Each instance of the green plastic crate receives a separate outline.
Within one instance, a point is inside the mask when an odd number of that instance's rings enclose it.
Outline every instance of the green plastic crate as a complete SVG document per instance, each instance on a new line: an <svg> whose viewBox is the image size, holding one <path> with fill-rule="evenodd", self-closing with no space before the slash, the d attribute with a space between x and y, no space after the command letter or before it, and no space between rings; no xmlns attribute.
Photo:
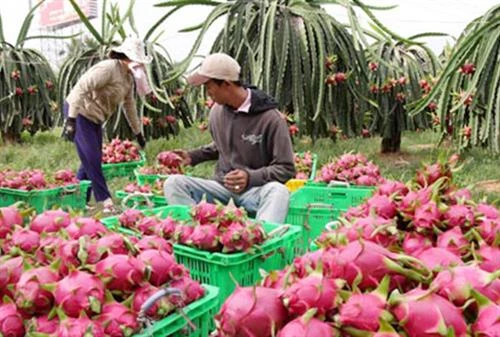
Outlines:
<svg viewBox="0 0 500 337"><path fill-rule="evenodd" d="M117 177L126 177L133 178L134 174L134 170L138 167L144 166L146 160L144 152L140 152L141 159L138 161L127 162L121 163L110 163L102 164L103 173L106 179L111 179Z"/></svg>
<svg viewBox="0 0 500 337"><path fill-rule="evenodd" d="M308 249L312 241L320 235L327 223L338 219L339 215L347 210L360 204L373 193L374 188L348 187L329 187L316 184L307 184L292 194L290 198L289 208L287 218L285 222L294 225L303 227L304 241L304 249Z"/></svg>
<svg viewBox="0 0 500 337"><path fill-rule="evenodd" d="M131 196L126 202L125 207L130 208L134 208L142 210L152 208L148 204L147 200L144 196L138 195L136 196ZM154 209L163 206L167 206L168 204L164 196L158 195L153 195L147 197L152 204ZM115 192L115 196L122 202L130 194L124 191L120 190Z"/></svg>
<svg viewBox="0 0 500 337"><path fill-rule="evenodd" d="M0 188L0 207L9 206L17 202L23 202L35 208L37 213L41 213L46 210L51 209L55 207L59 207L63 209L84 209L86 205L86 199L87 191L90 186L90 181L80 181L79 184L65 186L52 189L25 191L7 188Z"/></svg>
<svg viewBox="0 0 500 337"><path fill-rule="evenodd" d="M168 175L156 174L143 174L139 172L139 169L135 169L134 172L138 185L143 186L147 184L151 185L152 187L156 182L158 180L166 180L168 177Z"/></svg>
<svg viewBox="0 0 500 337"><path fill-rule="evenodd" d="M178 263L185 265L190 271L192 278L200 282L216 286L220 289L220 296L221 304L235 289L235 281L242 286L248 286L253 285L261 279L260 268L268 271L281 269L292 262L295 257L303 254L302 229L297 226L285 226L286 231L267 240L252 253L213 253L174 243L174 254ZM167 206L151 210L144 210L143 214L150 215L155 214L161 218L165 218L169 215L178 220L187 221L191 219L190 208L186 206ZM117 230L127 234L137 234L129 230L125 230L119 227L118 217L109 217L101 220L105 226L113 230ZM282 225L263 223L264 230L268 233L278 229Z"/></svg>
<svg viewBox="0 0 500 337"><path fill-rule="evenodd" d="M206 293L204 297L186 306L183 310L190 321L196 326L196 330L193 331L187 323L185 318L180 314L176 312L159 321L139 334L135 334L134 337L163 337L167 336L176 337L208 337L213 327L213 318L218 311L219 303L218 297L219 295L219 288L203 284Z"/></svg>

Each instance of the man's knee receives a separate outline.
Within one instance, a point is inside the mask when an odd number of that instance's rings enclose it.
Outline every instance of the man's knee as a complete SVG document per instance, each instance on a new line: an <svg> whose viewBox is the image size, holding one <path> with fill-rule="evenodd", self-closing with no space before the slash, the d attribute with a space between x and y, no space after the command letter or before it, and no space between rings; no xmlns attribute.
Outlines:
<svg viewBox="0 0 500 337"><path fill-rule="evenodd" d="M186 186L187 180L185 175L175 174L173 175L169 175L169 177L165 180L164 184L164 188L166 192L168 189L179 188L185 188Z"/></svg>
<svg viewBox="0 0 500 337"><path fill-rule="evenodd" d="M266 184L265 184L262 189L262 196L273 195L273 197L285 198L287 201L289 197L289 191L286 186L278 182L270 182Z"/></svg>

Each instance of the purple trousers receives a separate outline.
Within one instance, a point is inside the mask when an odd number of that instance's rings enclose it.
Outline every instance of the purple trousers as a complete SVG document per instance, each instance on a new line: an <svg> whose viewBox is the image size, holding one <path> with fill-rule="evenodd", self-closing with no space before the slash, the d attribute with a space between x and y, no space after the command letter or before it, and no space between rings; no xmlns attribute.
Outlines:
<svg viewBox="0 0 500 337"><path fill-rule="evenodd" d="M103 141L102 126L91 121L83 116L78 115L76 121L76 131L74 141L81 164L76 177L81 180L91 180L91 187L87 193L87 202L90 201L92 191L96 202L101 202L111 197L102 169L102 145ZM68 118L69 105L66 101L63 108L64 116Z"/></svg>

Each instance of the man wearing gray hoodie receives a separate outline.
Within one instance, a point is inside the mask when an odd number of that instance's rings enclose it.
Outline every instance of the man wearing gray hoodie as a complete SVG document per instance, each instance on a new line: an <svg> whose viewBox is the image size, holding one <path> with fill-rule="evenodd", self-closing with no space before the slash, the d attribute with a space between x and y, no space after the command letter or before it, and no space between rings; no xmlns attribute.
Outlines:
<svg viewBox="0 0 500 337"><path fill-rule="evenodd" d="M277 223L283 223L288 212L289 193L283 183L294 177L295 171L292 145L286 121L282 119L275 100L263 92L253 87L245 87L240 84L240 65L231 57L222 53L216 53L205 58L199 70L188 78L188 83L195 86L204 85L208 94L214 102L209 118L209 129L213 140L210 144L191 151L178 150L177 153L182 156L185 165L196 165L204 161L217 160L214 179L204 179L179 175L169 176L164 185L165 196L169 204L194 205L205 197L208 202L219 201L226 204L232 198L237 206L241 206L251 213L256 213L256 219Z"/></svg>

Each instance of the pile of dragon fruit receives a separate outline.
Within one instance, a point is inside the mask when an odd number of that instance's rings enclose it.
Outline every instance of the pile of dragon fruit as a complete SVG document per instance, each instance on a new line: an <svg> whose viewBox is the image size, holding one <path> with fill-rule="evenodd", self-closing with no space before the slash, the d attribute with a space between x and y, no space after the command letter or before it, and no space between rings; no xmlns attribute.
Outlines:
<svg viewBox="0 0 500 337"><path fill-rule="evenodd" d="M180 174L184 174L184 169L182 165L182 158L176 153L172 151L163 151L158 154L156 159L159 164L152 166L146 166L139 169L140 173L148 175L159 175Z"/></svg>
<svg viewBox="0 0 500 337"><path fill-rule="evenodd" d="M322 166L319 176L318 175L315 181L329 183L332 181L339 181L346 182L350 184L368 186L375 186L384 181L380 173L379 167L375 164L367 159L363 154L358 153L358 154L347 153L338 158Z"/></svg>
<svg viewBox="0 0 500 337"><path fill-rule="evenodd" d="M104 145L103 149L102 162L105 163L119 163L137 161L141 159L138 147L133 144L130 140L122 140L115 138L109 143Z"/></svg>
<svg viewBox="0 0 500 337"><path fill-rule="evenodd" d="M294 155L294 159L296 174L295 178L298 179L303 179L307 180L311 176L312 170L313 160L313 156L311 152L309 151L305 151L307 152L299 153L295 153Z"/></svg>
<svg viewBox="0 0 500 337"><path fill-rule="evenodd" d="M137 316L142 304L161 287L168 286L180 289L183 294L160 299L147 313L149 317L160 319L177 309L204 296L204 290L200 284L190 278L188 270L175 262L170 243L154 234L139 239L126 237L110 231L97 220L83 217L73 217L61 210L50 210L38 215L31 220L25 219L15 207L0 208L0 239L1 245L0 270L0 291L4 301L0 305L0 335L12 337L33 336L44 336L37 333L60 337L89 336L97 337L112 336L130 336L140 331Z"/></svg>
<svg viewBox="0 0 500 337"><path fill-rule="evenodd" d="M78 184L79 182L72 170L59 170L52 175L48 176L42 171L37 169L31 170L16 171L9 169L0 171L0 187L20 190L27 191L48 189L63 186Z"/></svg>
<svg viewBox="0 0 500 337"><path fill-rule="evenodd" d="M295 259L294 263L283 270L270 272L257 287L239 288L228 298L217 315L215 337L257 336L264 337L326 336L423 337L453 336L457 337L478 336L485 337L500 336L500 211L485 202L475 203L467 189L459 189L453 185L451 167L447 164L433 164L418 172L415 180L407 184L395 181L387 181L379 186L374 195L364 204L348 211L344 216L339 227L326 232L319 240L320 249Z"/></svg>
<svg viewBox="0 0 500 337"><path fill-rule="evenodd" d="M158 179L159 180L156 180L153 186L149 184L140 185L137 183L131 183L127 184L124 188L125 193L141 193L159 195L163 195L163 181Z"/></svg>
<svg viewBox="0 0 500 337"><path fill-rule="evenodd" d="M232 203L226 205L216 205L203 201L193 207L191 214L193 218L189 221L178 221L169 216L162 220L155 216L145 216L140 210L128 209L119 216L119 222L121 226L146 235L156 234L167 240L199 249L212 252L221 252L226 253L251 251L255 246L265 242L266 234L260 222L250 221L244 209L238 208Z"/></svg>

